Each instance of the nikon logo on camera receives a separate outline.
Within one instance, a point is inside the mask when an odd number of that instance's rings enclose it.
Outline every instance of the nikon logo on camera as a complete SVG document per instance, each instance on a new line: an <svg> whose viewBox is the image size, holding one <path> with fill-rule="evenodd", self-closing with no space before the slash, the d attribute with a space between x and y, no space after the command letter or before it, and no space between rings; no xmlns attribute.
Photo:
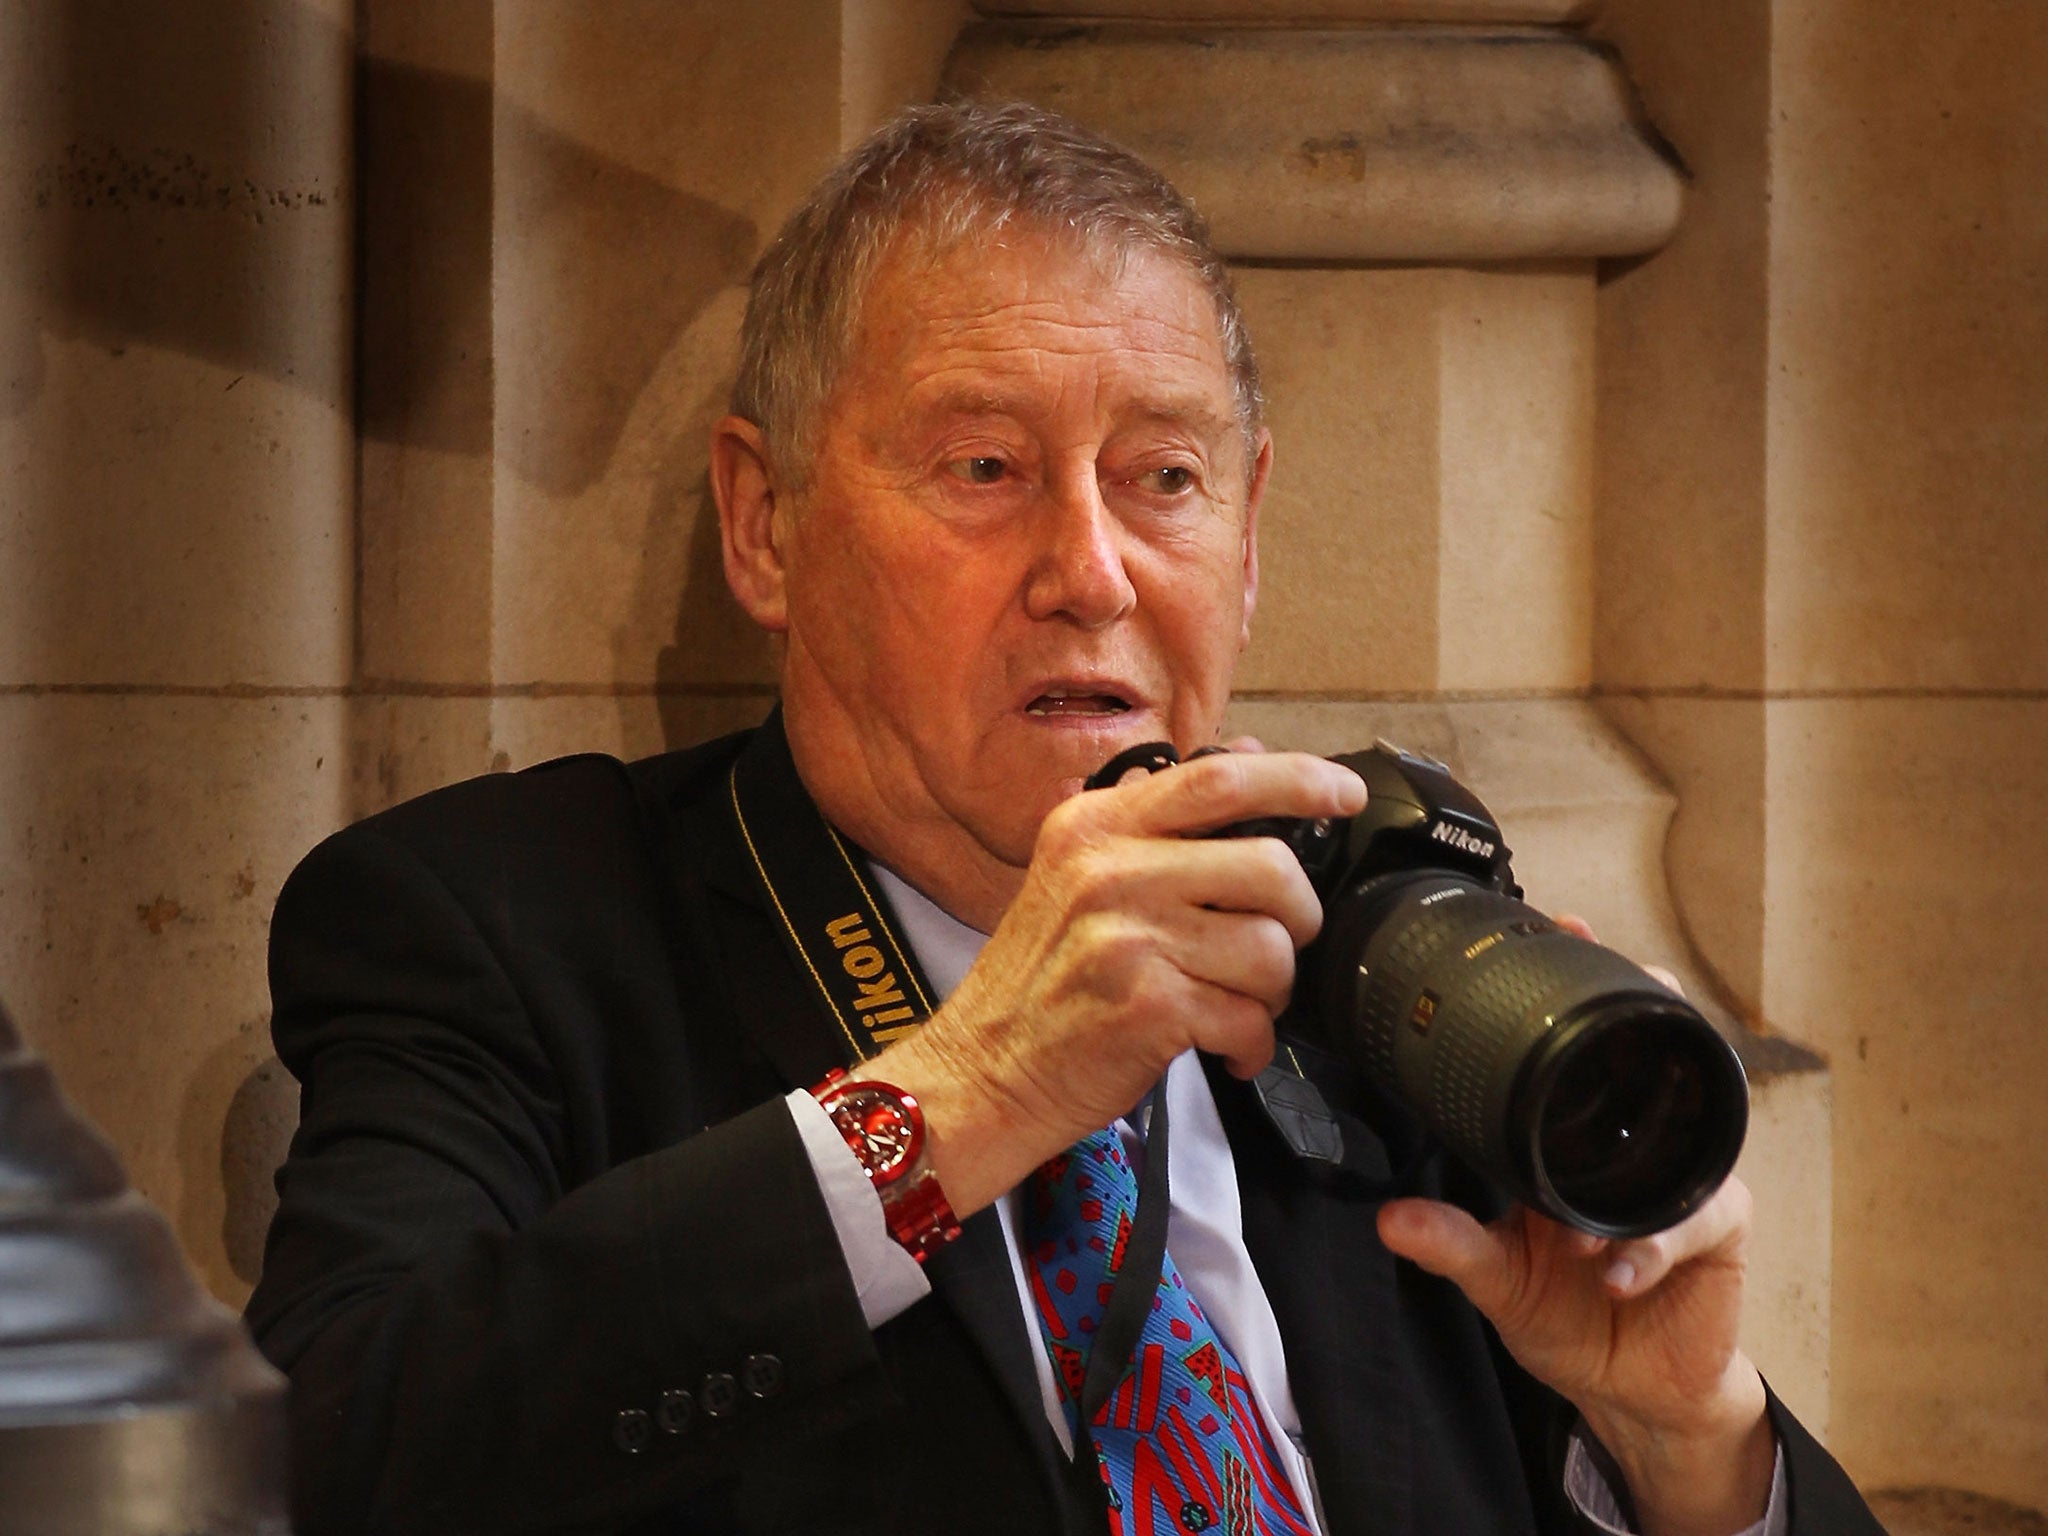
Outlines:
<svg viewBox="0 0 2048 1536"><path fill-rule="evenodd" d="M1473 835L1447 822L1439 821L1433 826L1430 835L1432 839L1481 858L1491 859L1496 851L1496 844Z"/></svg>

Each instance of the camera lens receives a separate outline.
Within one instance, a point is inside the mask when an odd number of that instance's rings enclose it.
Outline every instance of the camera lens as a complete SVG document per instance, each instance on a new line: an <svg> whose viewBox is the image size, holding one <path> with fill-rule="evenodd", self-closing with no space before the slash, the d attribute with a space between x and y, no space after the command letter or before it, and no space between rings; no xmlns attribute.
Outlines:
<svg viewBox="0 0 2048 1536"><path fill-rule="evenodd" d="M1726 1047L1693 1015L1671 1012L1659 999L1629 998L1606 1001L1561 1038L1553 1071L1533 1073L1543 1084L1525 1114L1534 1129L1533 1176L1577 1226L1618 1231L1653 1230L1681 1217L1713 1193L1739 1153L1745 1094L1739 1074L1729 1072Z"/></svg>
<svg viewBox="0 0 2048 1536"><path fill-rule="evenodd" d="M1616 1237L1642 1236L1680 1221L1718 1188L1738 1156L1747 1124L1747 1086L1733 1050L1698 1011L1622 956L1565 931L1520 901L1442 871L1375 877L1330 899L1313 983L1323 1038L1415 1110L1434 1137L1524 1203L1583 1230Z"/></svg>

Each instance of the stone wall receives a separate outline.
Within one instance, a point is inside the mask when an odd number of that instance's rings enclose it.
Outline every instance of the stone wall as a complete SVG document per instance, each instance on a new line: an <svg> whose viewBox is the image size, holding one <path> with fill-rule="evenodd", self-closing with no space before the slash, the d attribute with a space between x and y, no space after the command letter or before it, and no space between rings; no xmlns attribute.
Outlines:
<svg viewBox="0 0 2048 1536"><path fill-rule="evenodd" d="M260 1168L293 1113L288 1085L269 1058L263 954L270 903L300 853L348 814L356 484L351 319L353 5L233 0L193 7L177 28L141 0L26 0L0 8L0 101L0 608L0 985L30 1042L50 1058L77 1101L116 1138L140 1189L167 1211L214 1289L235 1299L261 1242Z"/></svg>
<svg viewBox="0 0 2048 1536"><path fill-rule="evenodd" d="M283 875L324 831L433 784L577 750L652 753L759 717L770 699L768 653L725 594L703 478L704 428L724 402L745 270L796 194L879 118L938 84L1028 94L1103 123L1161 162L1212 210L1263 351L1280 448L1266 520L1265 590L1236 720L1283 743L1330 751L1385 732L1446 756L1504 815L1533 900L1587 912L1621 948L1674 960L1709 1007L1818 1046L1830 1063L1745 1035L1759 1097L1747 1172L1761 1199L1750 1343L1776 1383L1870 1484L1937 1482L2048 1504L2048 1355L2039 1333L2048 1250L2033 1234L2048 1168L2025 1117L2048 1086L2048 1033L2033 1028L2028 941L2048 918L2043 530L2043 112L2048 30L2028 6L1726 2L1708 24L1676 0L1016 0L588 0L206 0L170 35L137 0L28 0L0 11L0 199L0 991L226 1299L247 1293L293 1094L264 1041L263 928Z"/></svg>
<svg viewBox="0 0 2048 1536"><path fill-rule="evenodd" d="M1796 1033L1828 1056L1833 1080L1832 1444L1866 1482L1953 1485L2048 1508L2048 1142L2031 1131L2048 1086L2040 942L2048 924L2048 612L2037 595L2048 560L2048 186L2047 11L1980 0L1947 5L1733 2L1706 28L1693 5L1616 0L1600 16L1695 179L1678 238L1653 261L1611 275L1600 294L1600 475L1595 673L1604 706L1679 790L1669 866L1677 905L1701 953L1745 1012Z"/></svg>

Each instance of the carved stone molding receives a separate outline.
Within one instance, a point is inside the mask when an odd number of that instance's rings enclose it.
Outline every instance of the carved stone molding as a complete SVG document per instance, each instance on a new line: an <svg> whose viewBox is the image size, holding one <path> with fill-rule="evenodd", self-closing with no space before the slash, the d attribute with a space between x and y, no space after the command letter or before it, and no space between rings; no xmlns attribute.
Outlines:
<svg viewBox="0 0 2048 1536"><path fill-rule="evenodd" d="M1212 29L1108 23L988 22L967 30L947 64L946 83L969 94L1020 98L1063 111L1107 133L1159 166L1207 215L1219 247L1234 258L1401 261L1481 261L1605 257L1647 253L1669 240L1681 211L1683 174L1639 116L1632 91L1611 50L1564 30L1371 27L1346 30Z"/></svg>
<svg viewBox="0 0 2048 1536"><path fill-rule="evenodd" d="M1084 17L1091 19L1142 19L1282 24L1291 22L1562 23L1588 20L1599 8L1599 0L976 0L974 9L986 16Z"/></svg>

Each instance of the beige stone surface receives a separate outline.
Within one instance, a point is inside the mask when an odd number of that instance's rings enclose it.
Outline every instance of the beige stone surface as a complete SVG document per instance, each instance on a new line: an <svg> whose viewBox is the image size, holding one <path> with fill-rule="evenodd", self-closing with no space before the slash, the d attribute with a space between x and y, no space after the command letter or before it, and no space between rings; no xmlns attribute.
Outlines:
<svg viewBox="0 0 2048 1536"><path fill-rule="evenodd" d="M2035 591L2048 537L2036 508L2047 440L2039 416L2047 309L2036 276L2048 227L2037 162L2048 128L2033 82L2048 54L2048 29L2038 8L1732 4L1704 29L1695 9L1666 0L1613 0L1599 17L1697 177L1681 234L1655 261L1612 274L1600 295L1599 681L1629 694L1606 705L1680 787L1670 860L1681 911L1733 994L1830 1055L1836 1080L1832 1436L1866 1484L1951 1485L2039 1506L2048 1437L2048 1356L2035 1325L2048 1277L2034 1234L2043 1172L2031 1121L2048 1076L2029 968L2048 909L2041 868L2044 625Z"/></svg>
<svg viewBox="0 0 2048 1536"><path fill-rule="evenodd" d="M1151 18L1168 21L1211 20L1260 24L1306 21L1475 22L1561 23L1582 20L1598 12L1599 0L976 0L975 9L987 16L1061 16L1095 18Z"/></svg>
<svg viewBox="0 0 2048 1536"><path fill-rule="evenodd" d="M10 98L9 175L0 214L11 291L0 311L0 463L0 584L10 616L0 627L0 683L334 684L349 672L350 473L350 30L324 9L269 3L206 7L167 30L154 7L128 0L9 6L9 52L29 66L24 92ZM193 91L194 80L218 80L217 60L260 52L266 67L224 89Z"/></svg>
<svg viewBox="0 0 2048 1536"><path fill-rule="evenodd" d="M1589 677L1591 609L1592 275L1575 267L1500 270L1239 268L1237 284L1264 371L1277 458L1261 523L1261 597L1238 687L1247 693L1498 691L1581 688Z"/></svg>
<svg viewBox="0 0 2048 1536"><path fill-rule="evenodd" d="M763 682L766 654L726 601L703 476L708 425L725 406L745 273L790 206L836 155L841 134L839 5L616 4L521 8L502 22L497 35L492 307L494 454L491 674L496 683Z"/></svg>
<svg viewBox="0 0 2048 1536"><path fill-rule="evenodd" d="M841 149L850 149L904 105L929 98L959 31L970 18L968 0L841 0L839 21L841 72Z"/></svg>
<svg viewBox="0 0 2048 1536"><path fill-rule="evenodd" d="M766 683L772 676L768 644L731 598L724 579L716 515L704 476L709 426L725 408L743 292L728 286L667 350L629 411L603 475L580 491L557 496L526 482L501 477L496 506L492 677L506 685L548 682L720 685Z"/></svg>
<svg viewBox="0 0 2048 1536"><path fill-rule="evenodd" d="M2048 350L2048 199L2040 172L2048 160L2048 7L1970 0L1938 8L1833 2L1785 8L1775 35L1772 236L1772 415L1770 595L1770 677L1773 688L2048 688L2048 609L2031 574L2048 568L2048 522L2041 495L2048 478Z"/></svg>
<svg viewBox="0 0 2048 1536"><path fill-rule="evenodd" d="M1832 1077L1825 1069L1776 1073L1751 1072L1751 1116L1745 1148L1735 1171L1755 1197L1740 1342L1772 1388L1811 1433L1827 1442L1831 1424L1830 1333L1834 1274L1832 1118Z"/></svg>
<svg viewBox="0 0 2048 1536"><path fill-rule="evenodd" d="M1154 162L1204 211L1220 248L1234 257L1461 261L1622 255L1654 250L1668 238L1681 208L1680 177L1634 120L1628 85L1610 57L1568 33L1532 29L1494 34L1393 27L1338 31L1229 29L1200 32L1108 23L1080 27L1021 22L985 24L966 32L947 67L947 82L971 93L1025 99L1063 111L1109 134Z"/></svg>
<svg viewBox="0 0 2048 1536"><path fill-rule="evenodd" d="M1698 959L1737 1014L1751 1022L1762 1020L1765 864L1765 702L1755 698L1710 699L1684 695L1609 695L1598 700L1601 710L1673 785L1678 805L1664 854L1677 922Z"/></svg>
<svg viewBox="0 0 2048 1536"><path fill-rule="evenodd" d="M492 632L493 379L491 290L494 8L487 0L372 0L365 5L360 78L360 223L358 671L362 678L449 686L488 678Z"/></svg>
<svg viewBox="0 0 2048 1536"><path fill-rule="evenodd" d="M1683 156L1692 176L1684 217L1671 243L1652 261L1609 269L1599 289L1595 673L1610 687L1756 688L1763 679L1768 371L1768 252L1771 5L1765 0L1721 0L1709 26L1687 0L1608 0L1596 29L1617 42L1653 118Z"/></svg>
<svg viewBox="0 0 2048 1536"><path fill-rule="evenodd" d="M1264 373L1276 453L1260 527L1261 584L1251 646L1237 674L1240 692L1415 691L1433 687L1436 675L1440 477L1438 316L1446 278L1426 271L1239 269L1236 283Z"/></svg>
<svg viewBox="0 0 2048 1536"><path fill-rule="evenodd" d="M2040 768L2048 741L2048 707L2041 700L1845 699L1775 700L1768 707L1766 1011L1814 1041L1832 1060L1835 1080L1834 1443L1854 1475L1870 1485L1956 1485L2037 1507L2048 1502L2048 1270L2048 1140L2039 1131L2048 1095L2048 1030L2042 1029L2041 938L2048 921L2048 809Z"/></svg>
<svg viewBox="0 0 2048 1536"><path fill-rule="evenodd" d="M1439 321L1440 381L1439 687L1452 693L1584 688L1590 679L1593 603L1594 275L1590 264L1448 273Z"/></svg>
<svg viewBox="0 0 2048 1536"><path fill-rule="evenodd" d="M346 702L338 697L256 699L0 696L0 983L23 1033L52 1062L75 1101L115 1142L138 1189L166 1211L205 1282L222 1299L238 1303L253 1280L268 1212L268 1175L296 1113L292 1087L270 1058L265 952L268 918L284 878L305 850L345 819L349 752Z"/></svg>
<svg viewBox="0 0 2048 1536"><path fill-rule="evenodd" d="M499 699L493 703L493 737L500 764L515 770L574 752L599 751L630 761L667 751L680 750L762 721L774 703L772 693L736 691L729 693L593 695Z"/></svg>
<svg viewBox="0 0 2048 1536"><path fill-rule="evenodd" d="M1981 2L1941 11L1895 4L1774 9L1749 0L1722 8L1712 29L1670 0L1614 0L1597 25L1620 44L1650 108L1696 174L1686 221L1661 259L1616 276L1601 292L1601 679L1616 685L1758 687L1785 689L1857 687L2039 688L2048 672L2048 623L2028 584L2000 578L2048 559L2048 523L2037 515L2038 489L2048 465L2048 431L2034 405L2048 381L2048 301L2033 278L2048 242L2034 166L2048 150L2048 113L2033 86L2048 55L2048 13Z"/></svg>
<svg viewBox="0 0 2048 1536"><path fill-rule="evenodd" d="M838 152L843 112L883 112L919 73L895 53L942 24L915 6L864 16L864 39L888 57L843 58L840 5L820 0L758 8L613 0L579 7L373 6L364 145L375 175L366 235L363 672L368 681L437 686L762 683L767 653L725 598L703 475L707 428L726 403L745 272L792 202ZM922 42L926 90L944 40Z"/></svg>
<svg viewBox="0 0 2048 1536"><path fill-rule="evenodd" d="M443 697L417 694L363 693L349 697L349 819L365 817L441 786L507 766L496 754L492 737L492 699L479 693Z"/></svg>
<svg viewBox="0 0 2048 1536"><path fill-rule="evenodd" d="M1869 1496L1870 1506L1891 1536L2048 1536L2048 1516L2003 1501L1948 1488L1925 1487L1877 1491Z"/></svg>
<svg viewBox="0 0 2048 1536"><path fill-rule="evenodd" d="M548 690L442 696L422 694L363 694L350 698L350 816L365 816L450 783L491 772L516 771L558 757L587 752L606 753L628 761L681 749L760 722L775 702L768 690L661 692L643 686L600 690Z"/></svg>

